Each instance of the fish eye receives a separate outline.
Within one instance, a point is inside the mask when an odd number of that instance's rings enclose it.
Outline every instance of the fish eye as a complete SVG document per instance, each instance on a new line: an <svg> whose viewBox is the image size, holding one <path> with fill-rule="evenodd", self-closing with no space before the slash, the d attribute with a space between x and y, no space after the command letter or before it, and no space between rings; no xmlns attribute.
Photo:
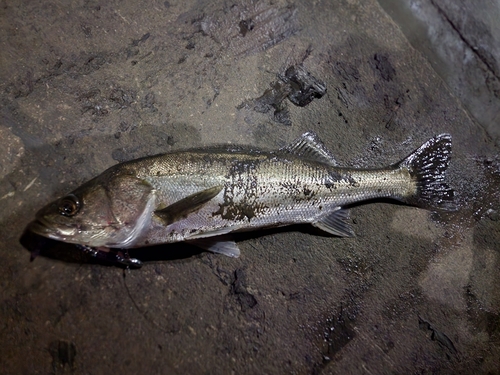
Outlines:
<svg viewBox="0 0 500 375"><path fill-rule="evenodd" d="M58 208L59 209L59 213L65 216L72 216L76 214L79 210L80 208L80 202L78 198L74 195L73 194L69 194L61 200L61 201Z"/></svg>

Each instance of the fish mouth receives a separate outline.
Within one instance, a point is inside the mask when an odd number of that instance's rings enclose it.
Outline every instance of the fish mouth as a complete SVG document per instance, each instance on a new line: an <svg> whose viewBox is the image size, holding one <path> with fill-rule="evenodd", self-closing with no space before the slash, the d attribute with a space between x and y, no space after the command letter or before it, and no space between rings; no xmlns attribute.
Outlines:
<svg viewBox="0 0 500 375"><path fill-rule="evenodd" d="M42 219L38 219L33 221L28 225L27 230L39 235L49 238L61 241L69 242L70 238L77 232L77 229L73 227L60 228L56 228L48 223L44 222Z"/></svg>

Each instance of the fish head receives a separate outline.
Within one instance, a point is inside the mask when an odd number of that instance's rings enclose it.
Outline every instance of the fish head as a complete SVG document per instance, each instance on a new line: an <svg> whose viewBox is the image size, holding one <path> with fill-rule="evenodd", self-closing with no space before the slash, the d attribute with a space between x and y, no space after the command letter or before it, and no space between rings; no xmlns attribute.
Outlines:
<svg viewBox="0 0 500 375"><path fill-rule="evenodd" d="M40 235L53 239L65 242L96 247L102 246L109 247L129 247L147 225L153 211L154 191L148 183L134 176L122 175L115 176L101 175L68 194L40 209L36 215L36 219L28 226L28 230Z"/></svg>

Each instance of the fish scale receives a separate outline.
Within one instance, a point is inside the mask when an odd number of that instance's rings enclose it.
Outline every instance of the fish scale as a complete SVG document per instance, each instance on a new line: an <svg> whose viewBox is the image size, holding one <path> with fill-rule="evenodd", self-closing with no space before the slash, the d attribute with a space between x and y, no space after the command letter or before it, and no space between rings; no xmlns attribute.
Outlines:
<svg viewBox="0 0 500 375"><path fill-rule="evenodd" d="M453 192L443 180L451 156L451 135L443 134L432 138L400 162L384 168L374 169L341 168L337 165L331 153L313 132L308 132L286 147L276 151L262 151L238 147L226 148L217 147L175 152L138 159L113 166L66 196L41 209L29 229L44 236L107 251L111 248L129 248L184 241L188 241L208 250L232 256L239 256L238 246L226 236L234 232L304 223L309 223L336 236L353 236L348 221L348 205L376 198L390 198L409 204L431 209L453 209Z"/></svg>

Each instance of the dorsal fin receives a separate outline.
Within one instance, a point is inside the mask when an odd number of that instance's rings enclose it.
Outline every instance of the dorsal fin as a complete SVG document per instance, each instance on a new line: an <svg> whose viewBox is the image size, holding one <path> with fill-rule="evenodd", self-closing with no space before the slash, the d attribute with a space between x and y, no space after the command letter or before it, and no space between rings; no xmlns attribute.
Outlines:
<svg viewBox="0 0 500 375"><path fill-rule="evenodd" d="M317 134L311 131L305 133L288 145L279 151L282 152L293 154L309 160L327 164L335 167L337 164L334 157L319 138Z"/></svg>

